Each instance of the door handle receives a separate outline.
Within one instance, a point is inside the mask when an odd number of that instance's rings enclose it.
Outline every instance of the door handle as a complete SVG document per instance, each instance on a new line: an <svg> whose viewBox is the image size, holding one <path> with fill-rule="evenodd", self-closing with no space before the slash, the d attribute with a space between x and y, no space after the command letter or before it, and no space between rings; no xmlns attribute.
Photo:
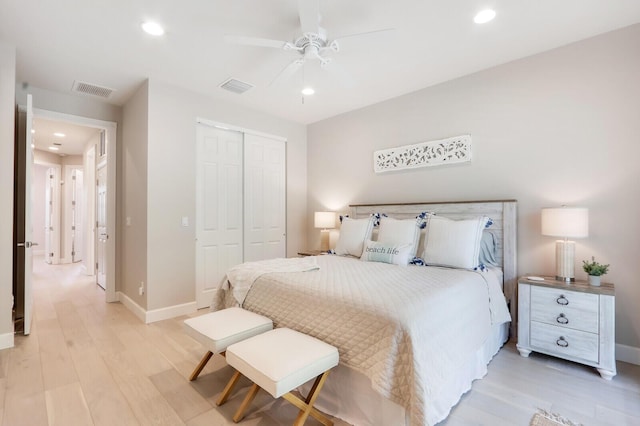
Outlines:
<svg viewBox="0 0 640 426"><path fill-rule="evenodd" d="M38 245L37 243L33 243L29 241L25 241L27 242L21 242L17 243L17 246L20 247L30 248L31 247L34 245Z"/></svg>

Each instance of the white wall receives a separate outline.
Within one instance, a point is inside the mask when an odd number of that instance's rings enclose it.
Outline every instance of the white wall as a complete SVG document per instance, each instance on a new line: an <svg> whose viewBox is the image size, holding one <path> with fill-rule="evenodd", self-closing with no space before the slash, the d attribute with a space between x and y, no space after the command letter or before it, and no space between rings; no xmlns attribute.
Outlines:
<svg viewBox="0 0 640 426"><path fill-rule="evenodd" d="M604 280L616 283L616 342L640 349L640 288L638 284L640 243L640 192L637 185L640 179L640 24L461 78L310 125L308 129L308 214L311 248L319 248L319 233L312 228L311 213L317 210L341 210L350 203L405 202L452 200L474 200L514 198L518 200L518 260L520 273L554 274L554 240L540 235L540 208L565 204L589 207L590 213L590 236L577 242L576 276L585 279L580 260L595 256L598 261L611 264L611 270ZM376 150L460 135L472 134L473 158L472 163L374 175L372 153Z"/></svg>
<svg viewBox="0 0 640 426"><path fill-rule="evenodd" d="M15 81L16 55L15 48L0 40L0 183L0 234L0 349L12 347L14 342L13 337L12 300L13 287L12 283L13 259L13 187L10 183L14 181L14 142L15 120Z"/></svg>
<svg viewBox="0 0 640 426"><path fill-rule="evenodd" d="M195 170L196 118L200 117L287 138L287 254L292 255L306 247L306 130L305 126L177 88L151 79L149 83L148 201L148 263L147 267L148 289L147 309L151 310L195 301ZM182 216L188 216L190 223L189 227L180 226Z"/></svg>

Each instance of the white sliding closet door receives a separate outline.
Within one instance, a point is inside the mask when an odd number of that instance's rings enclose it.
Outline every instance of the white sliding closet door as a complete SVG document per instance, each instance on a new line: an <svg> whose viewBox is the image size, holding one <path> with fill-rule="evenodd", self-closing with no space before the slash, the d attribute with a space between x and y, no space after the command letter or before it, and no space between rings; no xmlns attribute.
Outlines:
<svg viewBox="0 0 640 426"><path fill-rule="evenodd" d="M244 140L244 158L245 192L244 196L245 204L244 211L245 215L244 228L244 261L255 261L265 259L286 257L286 163L286 145L284 141L246 133Z"/></svg>
<svg viewBox="0 0 640 426"><path fill-rule="evenodd" d="M204 125L197 124L196 230L196 300L198 309L209 306L215 291L227 270L243 261L243 136L241 132L224 130Z"/></svg>

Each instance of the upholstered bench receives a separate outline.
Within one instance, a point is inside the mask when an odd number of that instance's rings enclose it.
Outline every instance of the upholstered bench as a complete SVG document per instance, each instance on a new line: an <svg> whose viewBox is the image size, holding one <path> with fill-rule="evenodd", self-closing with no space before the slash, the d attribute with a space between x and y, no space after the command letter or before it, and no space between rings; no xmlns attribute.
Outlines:
<svg viewBox="0 0 640 426"><path fill-rule="evenodd" d="M244 412L251 403L259 389L262 388L276 398L282 397L300 409L294 425L302 425L310 414L325 425L333 425L332 421L312 407L322 387L330 369L338 365L339 355L336 348L315 338L287 328L278 328L228 346L226 354L228 364L254 383L232 419L237 422L244 418ZM314 377L315 381L307 398L303 400L290 392ZM219 401L219 405L225 402L236 383L232 377Z"/></svg>
<svg viewBox="0 0 640 426"><path fill-rule="evenodd" d="M208 362L213 354L225 354L226 349L230 345L273 329L273 324L270 318L236 307L213 312L185 320L184 324L186 332L205 347L207 351L190 376L190 381L195 380Z"/></svg>

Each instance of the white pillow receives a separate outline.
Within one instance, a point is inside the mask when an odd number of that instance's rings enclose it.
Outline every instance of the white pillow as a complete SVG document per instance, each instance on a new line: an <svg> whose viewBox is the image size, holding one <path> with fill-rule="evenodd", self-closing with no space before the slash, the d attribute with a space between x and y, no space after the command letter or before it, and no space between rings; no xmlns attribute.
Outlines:
<svg viewBox="0 0 640 426"><path fill-rule="evenodd" d="M458 221L430 214L428 218L423 259L427 265L452 267L456 268L473 269L479 265L479 255L483 230L490 221L489 217L481 216L473 219L459 220Z"/></svg>
<svg viewBox="0 0 640 426"><path fill-rule="evenodd" d="M404 244L409 244L410 248L410 254L412 258L416 255L421 229L419 228L417 219L399 220L383 216L380 219L377 241L383 243L399 245Z"/></svg>
<svg viewBox="0 0 640 426"><path fill-rule="evenodd" d="M340 229L339 239L336 244L335 253L338 255L348 255L360 257L362 254L364 243L371 238L372 231L374 223L374 216L362 219L352 219L348 217L343 217Z"/></svg>
<svg viewBox="0 0 640 426"><path fill-rule="evenodd" d="M406 266L413 257L410 252L411 248L411 243L400 244L384 243L383 242L367 240L362 253L361 260L365 261L380 262Z"/></svg>

